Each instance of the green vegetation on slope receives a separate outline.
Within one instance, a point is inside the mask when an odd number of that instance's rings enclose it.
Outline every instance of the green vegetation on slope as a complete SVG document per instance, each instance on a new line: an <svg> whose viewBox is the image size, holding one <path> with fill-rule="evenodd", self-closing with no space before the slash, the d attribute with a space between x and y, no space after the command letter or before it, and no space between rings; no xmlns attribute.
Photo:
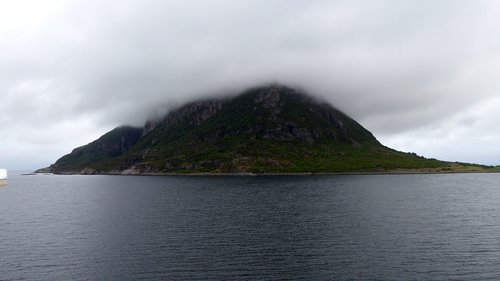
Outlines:
<svg viewBox="0 0 500 281"><path fill-rule="evenodd" d="M234 98L199 101L184 106L170 113L162 119L151 123L145 130L143 136L141 130L128 127L117 128L89 145L76 149L56 162L53 171L60 172L82 170L86 168L102 173L119 173L126 171L133 173L237 173L241 172L264 173L323 173L346 172L380 172L394 170L430 170L449 171L466 170L472 167L461 164L453 164L432 159L425 159L414 154L395 151L380 144L373 135L354 120L327 104L318 102L292 89L282 86L273 85L268 87L251 89ZM475 169L484 169L484 166L476 166Z"/></svg>
<svg viewBox="0 0 500 281"><path fill-rule="evenodd" d="M84 146L76 148L71 153L64 156L58 160L56 162L51 168L57 171L79 171L100 161L116 157L127 151L134 146L141 136L142 134L142 129L128 126L120 126L107 133L96 140Z"/></svg>

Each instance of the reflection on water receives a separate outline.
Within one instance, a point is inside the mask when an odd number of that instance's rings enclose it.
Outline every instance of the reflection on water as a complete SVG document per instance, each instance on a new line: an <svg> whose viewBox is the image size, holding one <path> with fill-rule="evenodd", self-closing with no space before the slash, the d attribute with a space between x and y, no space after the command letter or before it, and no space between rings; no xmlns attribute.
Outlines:
<svg viewBox="0 0 500 281"><path fill-rule="evenodd" d="M350 280L354 279L411 280L499 280L500 228L497 218L500 208L499 175L493 174L458 175L327 176L315 177L128 177L98 176L10 176L8 188L0 188L0 275L2 280L135 280L139 279L206 280L290 279L299 280Z"/></svg>

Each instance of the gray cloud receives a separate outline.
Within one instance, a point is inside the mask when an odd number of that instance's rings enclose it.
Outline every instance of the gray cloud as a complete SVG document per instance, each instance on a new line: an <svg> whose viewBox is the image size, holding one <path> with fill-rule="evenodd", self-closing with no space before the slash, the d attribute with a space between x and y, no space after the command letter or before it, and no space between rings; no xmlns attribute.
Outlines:
<svg viewBox="0 0 500 281"><path fill-rule="evenodd" d="M162 113L174 105L203 96L234 92L257 84L277 82L298 86L329 101L362 123L386 144L432 157L487 163L500 163L493 158L494 142L500 135L494 133L496 112L491 108L486 116L482 107L495 103L500 87L496 74L500 71L499 4L494 1L152 1L53 1L16 1L0 4L0 126L0 167L33 168L49 164L75 147L87 143L113 127L124 123L140 125L151 115ZM464 149L469 143L482 149L476 152Z"/></svg>

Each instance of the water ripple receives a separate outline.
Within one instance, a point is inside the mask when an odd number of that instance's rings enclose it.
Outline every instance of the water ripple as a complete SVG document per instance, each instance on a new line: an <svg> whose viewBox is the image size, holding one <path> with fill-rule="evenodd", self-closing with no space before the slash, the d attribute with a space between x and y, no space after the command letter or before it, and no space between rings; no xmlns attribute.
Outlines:
<svg viewBox="0 0 500 281"><path fill-rule="evenodd" d="M156 177L68 176L12 176L7 187L0 188L0 280L11 280L291 280L500 280L500 225L496 219L500 210L500 175L492 174L464 175L335 176L313 177Z"/></svg>

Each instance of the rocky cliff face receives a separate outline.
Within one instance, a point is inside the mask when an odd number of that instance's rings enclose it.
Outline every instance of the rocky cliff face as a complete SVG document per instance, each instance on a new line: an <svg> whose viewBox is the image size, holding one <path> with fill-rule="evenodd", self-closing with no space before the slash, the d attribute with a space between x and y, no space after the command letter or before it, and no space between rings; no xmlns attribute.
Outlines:
<svg viewBox="0 0 500 281"><path fill-rule="evenodd" d="M137 143L142 134L142 128L137 128L126 126L121 126L109 132L98 139L86 145L76 148L69 154L64 156L58 160L50 167L49 171L53 172L66 171L80 171L84 174L95 174L98 172L88 166L100 161L119 156L128 151ZM40 171L48 171L44 169Z"/></svg>
<svg viewBox="0 0 500 281"><path fill-rule="evenodd" d="M167 129L178 124L182 122L189 122L194 125L198 125L220 111L224 103L224 100L212 100L210 101L201 101L192 103L185 106L169 114L165 118L158 120L151 120L146 123L143 131L143 135L145 135L152 131L159 126L163 126L163 129Z"/></svg>
<svg viewBox="0 0 500 281"><path fill-rule="evenodd" d="M114 130L92 143L76 149L71 153L61 158L51 167L54 172L66 172L70 171L88 174L101 173L115 173L126 174L207 172L211 173L280 172L329 172L383 169L404 165L437 165L442 162L428 162L413 155L401 153L382 146L372 134L351 118L328 104L319 102L304 94L293 89L279 85L272 85L248 90L233 98L222 98L193 102L168 113L164 118L147 122L143 128L122 127Z"/></svg>
<svg viewBox="0 0 500 281"><path fill-rule="evenodd" d="M145 127L144 135L148 134L158 127L162 131L167 131L176 126L190 127L199 131L206 142L213 142L230 135L242 135L254 139L259 138L282 141L300 140L310 144L319 142L336 140L348 143L360 143L365 142L378 143L372 134L341 112L327 104L318 103L309 97L283 86L274 85L269 87L250 90L236 98L226 100L222 99L218 100L203 101L190 104L170 113L161 120L148 122ZM211 130L206 130L207 125ZM220 116L214 116L221 112Z"/></svg>

